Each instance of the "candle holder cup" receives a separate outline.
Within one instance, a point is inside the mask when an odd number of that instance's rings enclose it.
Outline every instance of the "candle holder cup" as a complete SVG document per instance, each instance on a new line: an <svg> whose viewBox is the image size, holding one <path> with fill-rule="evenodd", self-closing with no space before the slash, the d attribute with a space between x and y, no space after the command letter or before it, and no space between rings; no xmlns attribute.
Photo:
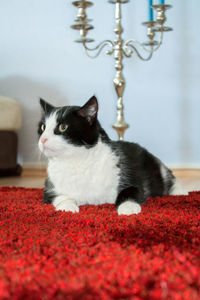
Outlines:
<svg viewBox="0 0 200 300"><path fill-rule="evenodd" d="M164 32L171 31L174 30L170 27L164 26L163 25L166 21L167 20L166 15L166 10L170 9L172 7L171 5L163 4L159 4L157 5L152 5L152 8L157 11L156 22L159 25L154 28L154 31L159 32Z"/></svg>

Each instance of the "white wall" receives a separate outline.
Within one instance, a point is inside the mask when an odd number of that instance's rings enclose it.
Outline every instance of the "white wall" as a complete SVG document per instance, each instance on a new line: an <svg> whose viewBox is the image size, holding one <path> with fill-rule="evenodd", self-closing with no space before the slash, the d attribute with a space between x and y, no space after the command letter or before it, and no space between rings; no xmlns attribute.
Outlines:
<svg viewBox="0 0 200 300"><path fill-rule="evenodd" d="M38 162L40 160L37 149L37 123L40 117L40 111L38 100L40 96L56 105L80 105L95 93L100 102L100 110L99 117L102 124L112 138L117 139L116 133L111 129L111 125L115 120L116 113L115 109L116 97L112 82L114 75L114 59L103 54L97 60L91 60L85 56L82 46L73 42L79 34L70 28L76 16L76 9L71 5L71 1L63 0L0 0L0 94L14 98L22 104L23 126L19 134L19 151L20 161L24 163ZM174 8L167 12L168 19L167 24L173 27L175 31L165 34L163 45L150 62L142 62L135 56L124 61L124 75L127 82L124 96L126 121L130 124L130 128L126 133L126 140L138 142L146 147L166 163L178 166L200 166L200 140L199 136L200 120L200 80L200 37L198 29L200 25L200 0L170 0ZM122 6L123 15L124 39L136 38L142 41L146 40L145 29L140 23L147 19L147 0L133 0L129 3ZM98 41L109 38L113 40L114 14L114 6L105 1L95 1L94 6L88 10L89 17L94 19L93 23L96 28L88 35Z"/></svg>

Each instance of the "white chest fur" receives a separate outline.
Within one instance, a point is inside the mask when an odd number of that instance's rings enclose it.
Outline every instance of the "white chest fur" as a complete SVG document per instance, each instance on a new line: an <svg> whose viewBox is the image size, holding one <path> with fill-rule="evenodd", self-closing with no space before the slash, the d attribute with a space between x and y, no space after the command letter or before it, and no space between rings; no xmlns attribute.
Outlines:
<svg viewBox="0 0 200 300"><path fill-rule="evenodd" d="M74 153L63 157L57 157L49 160L48 171L49 178L55 187L55 191L57 195L64 195L76 201L77 205L92 204L96 205L106 203L114 203L117 196L117 190L119 182L119 168L117 167L118 159L116 155L111 151L110 147L100 141L99 141L96 146L90 149L87 149L83 147L74 147Z"/></svg>

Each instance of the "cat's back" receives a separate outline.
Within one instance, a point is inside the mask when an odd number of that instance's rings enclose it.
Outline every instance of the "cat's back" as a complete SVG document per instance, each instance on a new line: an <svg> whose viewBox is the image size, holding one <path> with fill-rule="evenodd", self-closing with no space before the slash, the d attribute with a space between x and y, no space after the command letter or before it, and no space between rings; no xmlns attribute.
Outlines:
<svg viewBox="0 0 200 300"><path fill-rule="evenodd" d="M127 165L133 169L138 172L152 172L158 170L159 173L163 168L167 168L161 161L161 160L148 151L148 150L136 143L121 141L115 141L117 142L112 142L112 148L113 150L120 159L120 161Z"/></svg>
<svg viewBox="0 0 200 300"><path fill-rule="evenodd" d="M138 144L133 142L119 141L113 141L111 144L111 146L114 152L122 159L123 159L129 163L137 163L141 164L141 162L145 160L145 158L149 155L151 155L147 150Z"/></svg>

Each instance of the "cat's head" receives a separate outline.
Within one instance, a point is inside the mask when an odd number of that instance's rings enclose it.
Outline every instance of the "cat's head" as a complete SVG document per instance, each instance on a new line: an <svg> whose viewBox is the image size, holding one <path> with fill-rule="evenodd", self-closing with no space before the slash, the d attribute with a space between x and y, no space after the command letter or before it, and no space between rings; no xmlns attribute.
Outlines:
<svg viewBox="0 0 200 300"><path fill-rule="evenodd" d="M101 128L97 119L98 108L98 104L97 100L94 95L86 104L81 107L77 106L73 106L55 107L50 104L42 99L40 99L40 103L43 112L41 120L38 127L39 140L38 145L40 150L45 156L49 158L56 157L64 155L69 155L73 154L75 150L81 147L89 148L94 146L98 141L101 129Z"/></svg>

